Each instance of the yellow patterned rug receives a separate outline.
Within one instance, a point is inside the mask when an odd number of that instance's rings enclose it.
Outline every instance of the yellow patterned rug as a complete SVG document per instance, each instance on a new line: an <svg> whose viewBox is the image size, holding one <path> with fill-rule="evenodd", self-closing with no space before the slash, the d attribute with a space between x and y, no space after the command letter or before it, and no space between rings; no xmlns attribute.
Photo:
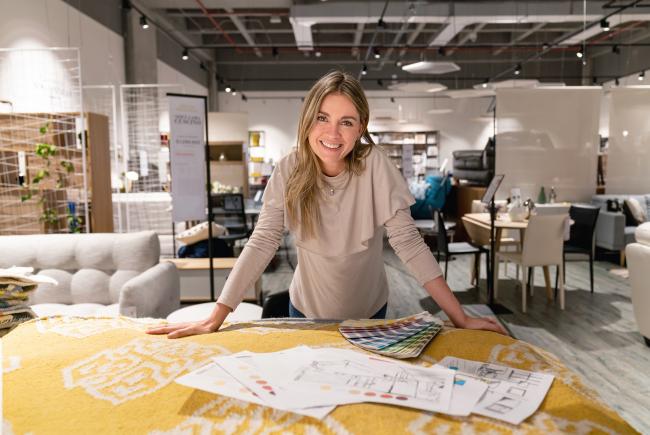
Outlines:
<svg viewBox="0 0 650 435"><path fill-rule="evenodd" d="M173 434L273 433L322 434L420 434L441 433L544 434L555 433L608 434L636 433L614 410L607 406L553 355L526 343L488 332L445 328L413 363L426 367L448 355L474 360L495 362L523 369L552 373L556 378L540 409L521 425L516 426L479 416L461 418L378 404L360 404L340 406L322 421L187 388L174 383L174 379L205 364L210 357L248 350L259 352L277 351L301 344L316 347L339 347L360 350L347 342L337 331L337 325L307 322L262 321L253 323L231 324L218 333L175 340L145 334L143 330L160 321L123 318L77 318L52 317L24 323L2 339L3 357L4 434L99 433Z"/></svg>

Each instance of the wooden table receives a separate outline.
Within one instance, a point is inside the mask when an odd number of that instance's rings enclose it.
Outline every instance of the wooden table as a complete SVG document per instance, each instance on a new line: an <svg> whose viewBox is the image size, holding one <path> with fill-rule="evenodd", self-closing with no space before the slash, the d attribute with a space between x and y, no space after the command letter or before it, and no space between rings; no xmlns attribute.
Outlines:
<svg viewBox="0 0 650 435"><path fill-rule="evenodd" d="M209 258L177 258L175 259L164 259L161 261L173 263L178 268L180 279L180 292L181 301L186 302L203 302L210 301L209 276ZM219 296L222 289L229 274L235 265L237 258L231 257L225 258L213 258L213 272L215 291L215 297ZM244 300L257 302L262 290L261 277L256 282L253 288L247 289L244 295Z"/></svg>
<svg viewBox="0 0 650 435"><path fill-rule="evenodd" d="M511 221L507 214L498 214L495 223L495 250L497 253L500 249L503 232L503 229L518 230L520 234L520 243L523 247L524 234L528 224L527 220L519 222ZM483 230L487 230L487 239L489 243L490 219L490 213L470 213L464 215L462 219L464 226L472 225L476 226ZM547 295L552 301L553 297L553 292L551 288L550 271L548 266L543 266Z"/></svg>

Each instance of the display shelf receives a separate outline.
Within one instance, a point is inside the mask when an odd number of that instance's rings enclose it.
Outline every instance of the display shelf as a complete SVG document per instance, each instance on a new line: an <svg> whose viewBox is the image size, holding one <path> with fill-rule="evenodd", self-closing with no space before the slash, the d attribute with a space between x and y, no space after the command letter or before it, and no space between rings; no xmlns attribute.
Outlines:
<svg viewBox="0 0 650 435"><path fill-rule="evenodd" d="M394 131L370 133L375 143L383 149L406 178L420 177L439 168L439 131L433 131L401 132Z"/></svg>
<svg viewBox="0 0 650 435"><path fill-rule="evenodd" d="M258 191L264 189L265 185L273 170L273 165L269 163L266 157L266 136L264 131L249 131L248 164L249 183L251 197Z"/></svg>

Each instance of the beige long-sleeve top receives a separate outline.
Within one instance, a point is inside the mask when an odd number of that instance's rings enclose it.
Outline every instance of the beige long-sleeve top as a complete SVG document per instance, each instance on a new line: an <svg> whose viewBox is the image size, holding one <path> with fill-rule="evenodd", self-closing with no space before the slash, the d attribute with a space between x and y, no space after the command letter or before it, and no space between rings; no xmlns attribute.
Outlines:
<svg viewBox="0 0 650 435"><path fill-rule="evenodd" d="M258 279L280 245L285 227L295 235L298 261L290 288L290 298L295 307L308 317L337 319L370 318L388 301L388 286L383 259L383 234L386 229L390 244L411 273L421 285L442 275L441 269L417 230L410 215L409 206L415 202L402 176L382 150L374 147L366 158L365 169L361 175L352 175L346 171L334 177L321 176L322 195L319 204L321 222L316 236L308 239L302 237L299 223L292 225L288 221L284 199L287 180L293 169L296 157L293 153L281 160L275 169L265 190L262 209L255 228L226 282L218 301L234 309L241 302L244 292Z"/></svg>

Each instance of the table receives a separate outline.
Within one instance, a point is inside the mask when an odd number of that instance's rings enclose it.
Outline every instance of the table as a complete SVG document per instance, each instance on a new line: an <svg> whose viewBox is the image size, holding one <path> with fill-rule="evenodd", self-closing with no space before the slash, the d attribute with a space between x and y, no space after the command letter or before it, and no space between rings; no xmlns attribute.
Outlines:
<svg viewBox="0 0 650 435"><path fill-rule="evenodd" d="M177 258L175 259L162 259L161 262L169 262L174 264L178 270L180 281L180 299L184 302L201 302L210 300L209 268L209 258ZM238 259L234 257L215 257L213 260L213 272L215 293L215 297L219 296L227 278ZM247 289L244 295L244 300L258 302L262 289L261 277L255 282L254 287Z"/></svg>
<svg viewBox="0 0 650 435"><path fill-rule="evenodd" d="M518 230L520 234L520 243L523 243L525 231L528 225L528 221L516 222L511 220L507 214L498 214L494 224L495 226L495 250L497 253L500 249L503 231L505 229ZM491 223L489 213L470 213L463 215L462 220L464 225L474 225L480 228L488 231L488 241ZM553 297L553 292L551 288L551 283L549 266L543 266L544 277L545 281L547 295L552 301Z"/></svg>
<svg viewBox="0 0 650 435"><path fill-rule="evenodd" d="M566 368L554 355L524 342L490 332L445 328L413 363L427 367L448 355L480 361L489 361L529 370L546 371L556 377L540 409L520 426L514 426L480 416L460 418L410 409L369 403L341 406L321 421L188 388L175 383L174 379L207 363L211 357L242 351L272 352L300 345L339 347L358 350L342 338L335 323L322 323L311 321L260 321L226 325L220 333L170 340L163 336L145 335L144 330L162 320L121 318L75 318L51 317L22 324L3 338L4 400L4 428L7 433L127 433L131 434L216 433L404 434L411 433L538 433L635 433L632 427L582 383L579 376Z"/></svg>

